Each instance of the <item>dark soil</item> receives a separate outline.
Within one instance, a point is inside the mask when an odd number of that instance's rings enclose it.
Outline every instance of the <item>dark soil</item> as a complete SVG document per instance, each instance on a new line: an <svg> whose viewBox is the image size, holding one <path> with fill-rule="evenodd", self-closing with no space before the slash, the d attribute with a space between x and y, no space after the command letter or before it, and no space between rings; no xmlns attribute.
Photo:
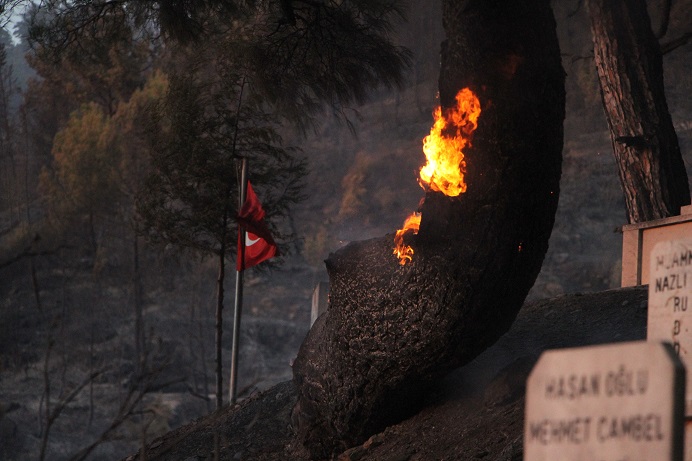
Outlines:
<svg viewBox="0 0 692 461"><path fill-rule="evenodd" d="M570 295L528 304L523 307L510 331L469 365L457 369L429 390L425 407L414 416L373 436L364 445L354 447L339 455L338 460L406 461L423 460L454 460L519 461L523 455L523 410L526 379L541 352L550 349L646 339L647 287L633 287L583 295ZM289 381L280 384L233 407L224 409L167 434L148 445L145 452L130 456L127 460L170 461L215 459L215 446L219 460L306 460L307 456L303 449L295 444L289 416L297 395L293 383Z"/></svg>

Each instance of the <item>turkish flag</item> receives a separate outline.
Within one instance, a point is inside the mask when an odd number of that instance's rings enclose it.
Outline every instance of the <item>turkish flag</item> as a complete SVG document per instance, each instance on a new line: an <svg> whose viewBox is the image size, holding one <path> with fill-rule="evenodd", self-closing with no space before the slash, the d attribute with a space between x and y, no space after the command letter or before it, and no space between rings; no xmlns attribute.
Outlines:
<svg viewBox="0 0 692 461"><path fill-rule="evenodd" d="M241 208L237 218L239 225L237 265L237 270L240 271L254 266L278 254L278 249L264 220L265 212L250 183L248 181L246 199ZM245 230L245 242L242 241L242 234L241 229Z"/></svg>

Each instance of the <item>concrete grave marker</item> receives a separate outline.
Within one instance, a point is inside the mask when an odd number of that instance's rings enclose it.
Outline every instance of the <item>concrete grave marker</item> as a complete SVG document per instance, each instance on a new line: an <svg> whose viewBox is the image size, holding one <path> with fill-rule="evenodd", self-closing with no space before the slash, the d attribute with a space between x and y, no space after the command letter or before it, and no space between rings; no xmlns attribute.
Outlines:
<svg viewBox="0 0 692 461"><path fill-rule="evenodd" d="M692 234L692 205L688 205L681 208L680 215L656 220L630 224L623 226L622 274L621 283L623 287L646 284L650 282L651 253L657 243L687 238Z"/></svg>
<svg viewBox="0 0 692 461"><path fill-rule="evenodd" d="M310 326L312 326L318 317L327 310L328 305L328 301L329 283L324 281L318 282L313 291L312 297L311 312L311 317Z"/></svg>
<svg viewBox="0 0 692 461"><path fill-rule="evenodd" d="M684 380L686 371L669 344L640 341L579 348L547 351L542 354L527 381L524 438L524 461L683 461Z"/></svg>
<svg viewBox="0 0 692 461"><path fill-rule="evenodd" d="M656 243L650 255L647 339L651 341L666 341L671 343L685 365L689 368L692 363L692 237L689 238ZM686 395L686 415L692 415L692 380L688 380Z"/></svg>
<svg viewBox="0 0 692 461"><path fill-rule="evenodd" d="M670 341L674 349L688 369L692 363L692 302L692 236L657 243L649 254L649 292L647 338L651 341ZM685 460L692 461L692 383L692 379L688 379L685 400L685 413L686 417L685 432Z"/></svg>

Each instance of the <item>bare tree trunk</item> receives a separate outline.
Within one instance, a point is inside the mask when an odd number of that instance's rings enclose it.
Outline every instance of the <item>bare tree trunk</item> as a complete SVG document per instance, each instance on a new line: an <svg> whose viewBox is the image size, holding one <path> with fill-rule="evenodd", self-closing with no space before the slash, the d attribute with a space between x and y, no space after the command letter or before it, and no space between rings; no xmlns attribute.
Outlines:
<svg viewBox="0 0 692 461"><path fill-rule="evenodd" d="M54 342L51 330L44 359L43 370L44 390L42 400L45 406L44 413L41 417L41 442L39 456L39 460L42 461L45 459L47 446L51 428L54 420L51 416L52 412L51 401L50 363L51 354Z"/></svg>
<svg viewBox="0 0 692 461"><path fill-rule="evenodd" d="M132 280L133 302L135 321L135 347L137 363L137 370L138 376L144 372L144 367L146 354L145 337L144 332L145 330L143 318L142 293L142 286L141 279L139 245L138 231L135 224L133 231L133 261Z"/></svg>
<svg viewBox="0 0 692 461"><path fill-rule="evenodd" d="M213 411L210 405L209 390L209 382L205 341L208 336L205 331L205 328L199 308L202 302L199 295L202 284L197 276L195 286L191 291L191 295L189 300L190 310L189 324L191 333L188 337L188 347L191 358L191 373L193 380L192 389L189 390L191 394L204 400L208 412Z"/></svg>
<svg viewBox="0 0 692 461"><path fill-rule="evenodd" d="M591 18L595 60L598 71L602 100L610 131L613 150L618 167L630 223L652 220L679 214L680 207L690 203L690 193L687 175L664 93L662 61L660 47L653 33L644 0L588 0L587 4Z"/></svg>
<svg viewBox="0 0 692 461"><path fill-rule="evenodd" d="M218 259L217 297L216 314L216 408L219 409L223 406L223 384L222 361L222 346L223 324L223 307L224 289L225 267L225 239L222 239L221 249L219 250Z"/></svg>
<svg viewBox="0 0 692 461"><path fill-rule="evenodd" d="M93 255L93 264L95 268L97 266L98 248L98 244L95 226L94 214L94 210L89 210L88 217L88 228L89 238Z"/></svg>
<svg viewBox="0 0 692 461"><path fill-rule="evenodd" d="M452 369L473 359L509 329L539 271L548 245L558 201L564 117L564 77L552 13L548 0L517 2L513 0L447 0L443 2L443 18L447 39L443 44L439 85L441 106L452 107L458 90L468 87L479 97L482 109L472 147L466 154L468 192L452 198L430 190L426 193L419 233L410 242L415 251L412 261L402 267L392 253L393 235L351 244L329 256L330 297L328 310L314 323L292 366L299 397L292 416L298 437L314 458L325 458L354 445L416 411L430 384Z"/></svg>
<svg viewBox="0 0 692 461"><path fill-rule="evenodd" d="M40 294L40 289L36 267L34 256L30 256L29 262L30 264L30 273L35 302L39 312L42 312L42 304Z"/></svg>
<svg viewBox="0 0 692 461"><path fill-rule="evenodd" d="M93 374L95 370L95 356L96 358L94 330L95 326L93 321L90 328L89 360L89 373ZM94 383L92 379L89 384L89 414L87 427L91 429L94 417L95 407L96 402L94 390Z"/></svg>
<svg viewBox="0 0 692 461"><path fill-rule="evenodd" d="M0 164L5 173L0 178L0 186L2 194L0 202L0 209L8 207L12 214L12 221L20 222L20 212L21 206L19 188L20 183L17 170L17 162L15 156L15 150L16 146L15 137L16 130L12 128L10 102L16 82L12 76L13 72L12 67L7 61L7 51L5 43L0 45ZM10 168L5 169L5 156L9 160Z"/></svg>
<svg viewBox="0 0 692 461"><path fill-rule="evenodd" d="M205 342L206 334L206 330L204 325L200 317L198 316L197 324L198 328L198 332L197 336L200 349L201 363L203 375L202 374L203 384L202 390L205 397L209 395L209 381L207 361ZM207 411L211 411L210 404L210 399L206 398L205 400Z"/></svg>

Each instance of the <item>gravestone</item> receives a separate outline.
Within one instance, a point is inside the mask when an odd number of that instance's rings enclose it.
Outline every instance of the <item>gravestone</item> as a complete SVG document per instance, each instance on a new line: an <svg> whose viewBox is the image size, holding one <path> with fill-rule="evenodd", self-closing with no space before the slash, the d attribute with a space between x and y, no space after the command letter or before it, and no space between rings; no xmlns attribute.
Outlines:
<svg viewBox="0 0 692 461"><path fill-rule="evenodd" d="M549 351L542 354L527 381L524 437L524 461L682 461L683 455L684 386L685 378L684 366L669 344L640 341L634 342Z"/></svg>
<svg viewBox="0 0 692 461"><path fill-rule="evenodd" d="M692 237L688 238L657 243L650 254L650 270L647 339L651 341L666 341L671 343L683 362L688 368L692 363ZM692 415L692 380L688 381L686 393L686 415Z"/></svg>
<svg viewBox="0 0 692 461"><path fill-rule="evenodd" d="M683 239L692 234L692 205L688 205L681 208L680 215L657 220L631 224L623 226L622 259L622 272L621 283L622 287L646 284L650 282L650 256L656 244L662 242Z"/></svg>
<svg viewBox="0 0 692 461"><path fill-rule="evenodd" d="M658 242L649 255L650 267L647 339L651 341L668 341L673 345L674 349L689 370L692 359L692 236L671 241ZM692 379L688 379L685 401L685 460L692 461Z"/></svg>

